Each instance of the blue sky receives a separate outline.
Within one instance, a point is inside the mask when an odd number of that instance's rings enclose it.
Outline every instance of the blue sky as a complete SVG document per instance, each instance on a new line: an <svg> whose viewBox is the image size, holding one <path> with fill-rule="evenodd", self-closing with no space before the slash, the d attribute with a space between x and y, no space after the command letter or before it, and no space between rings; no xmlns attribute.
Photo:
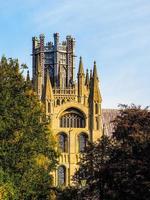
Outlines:
<svg viewBox="0 0 150 200"><path fill-rule="evenodd" d="M53 34L55 32L59 32L62 40L64 40L66 36L70 34L76 38L76 50L77 60L81 54L83 58L85 68L91 68L93 65L93 61L96 60L100 79L100 84L103 101L103 107L112 108L116 108L119 103L123 103L128 104L133 103L143 105L143 106L150 105L150 0L54 0L6 0L0 2L0 55L4 54L8 57L19 58L20 63L27 63L31 71L31 46L32 36L39 35L40 33L44 33L46 37L46 41L52 40Z"/></svg>

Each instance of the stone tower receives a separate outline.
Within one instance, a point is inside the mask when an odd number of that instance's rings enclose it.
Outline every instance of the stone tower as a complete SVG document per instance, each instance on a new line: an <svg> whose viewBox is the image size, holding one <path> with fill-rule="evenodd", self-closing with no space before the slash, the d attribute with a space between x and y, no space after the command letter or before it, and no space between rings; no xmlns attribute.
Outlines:
<svg viewBox="0 0 150 200"><path fill-rule="evenodd" d="M32 42L32 57L33 79L33 86L40 100L45 106L46 117L51 121L51 128L57 139L58 147L61 152L61 155L59 159L59 165L57 169L53 174L55 187L63 185L67 186L72 184L71 179L75 171L78 167L77 163L79 162L82 153L87 144L87 140L94 141L98 140L102 133L102 121L101 104L102 100L99 88L99 82L97 72L96 62L94 62L93 68L90 72L90 76L87 68L85 75L82 58L80 56L79 66L77 76L77 83L74 78L75 62L75 39L70 36L66 36L66 41L60 43L59 38L59 33L54 33L54 42L48 42L45 46L44 39L44 34L40 35L39 40L37 37L33 37Z"/></svg>

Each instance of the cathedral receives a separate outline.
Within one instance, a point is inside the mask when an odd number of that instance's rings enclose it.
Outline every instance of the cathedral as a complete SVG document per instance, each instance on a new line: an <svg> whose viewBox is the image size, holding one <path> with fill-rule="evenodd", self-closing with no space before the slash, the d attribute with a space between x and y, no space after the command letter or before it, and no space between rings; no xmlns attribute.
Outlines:
<svg viewBox="0 0 150 200"><path fill-rule="evenodd" d="M60 42L59 37L59 33L54 33L54 38L53 42L45 43L45 38L42 33L39 38L35 37L32 38L32 59L33 81L33 86L40 100L44 105L47 119L50 123L53 134L56 136L58 144L58 148L61 153L59 159L59 164L56 170L53 174L55 186L68 186L72 185L72 177L78 167L77 163L78 163L87 144L87 141L95 141L101 137L103 128L102 123L102 117L101 104L102 100L99 85L99 79L98 79L96 62L94 61L92 69L90 71L84 68L82 57L80 57L77 72L77 79L75 73L75 65L76 61L75 48L75 39L70 36L67 36L65 41Z"/></svg>

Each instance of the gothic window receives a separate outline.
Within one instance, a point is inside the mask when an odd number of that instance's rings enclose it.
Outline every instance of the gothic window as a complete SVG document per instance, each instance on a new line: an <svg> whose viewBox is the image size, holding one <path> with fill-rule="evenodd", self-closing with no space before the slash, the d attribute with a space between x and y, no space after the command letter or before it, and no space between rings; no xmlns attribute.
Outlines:
<svg viewBox="0 0 150 200"><path fill-rule="evenodd" d="M67 127L69 127L69 120L70 122L69 117L70 116L66 116L67 122Z"/></svg>
<svg viewBox="0 0 150 200"><path fill-rule="evenodd" d="M83 133L82 132L79 136L79 152L83 152L84 151L86 146L87 146L88 137L87 134Z"/></svg>
<svg viewBox="0 0 150 200"><path fill-rule="evenodd" d="M66 170L65 166L59 166L58 169L58 186L65 186L66 184Z"/></svg>
<svg viewBox="0 0 150 200"><path fill-rule="evenodd" d="M48 113L50 113L50 102L48 102Z"/></svg>
<svg viewBox="0 0 150 200"><path fill-rule="evenodd" d="M61 151L62 152L68 152L68 138L66 134L64 133L60 133L59 136L59 148Z"/></svg>
<svg viewBox="0 0 150 200"><path fill-rule="evenodd" d="M95 114L98 114L99 108L98 109L98 105L99 104L95 103Z"/></svg>
<svg viewBox="0 0 150 200"><path fill-rule="evenodd" d="M78 116L76 120L77 122L77 128L79 128L79 121Z"/></svg>
<svg viewBox="0 0 150 200"><path fill-rule="evenodd" d="M60 127L67 128L85 128L85 118L83 114L84 113L82 113L78 110L74 108L70 108L66 110L65 110L60 118Z"/></svg>
<svg viewBox="0 0 150 200"><path fill-rule="evenodd" d="M53 66L50 66L50 79L53 86L53 84L54 73L54 69Z"/></svg>
<svg viewBox="0 0 150 200"><path fill-rule="evenodd" d="M66 103L65 102L64 98L62 101L62 104Z"/></svg>
<svg viewBox="0 0 150 200"><path fill-rule="evenodd" d="M73 118L71 116L70 121L70 126L73 127Z"/></svg>
<svg viewBox="0 0 150 200"><path fill-rule="evenodd" d="M58 98L56 104L59 105L60 105L60 100Z"/></svg>
<svg viewBox="0 0 150 200"><path fill-rule="evenodd" d="M66 118L62 118L63 122L62 128L63 127L65 127L63 126L67 123Z"/></svg>
<svg viewBox="0 0 150 200"><path fill-rule="evenodd" d="M74 120L73 124L74 122L74 128L77 128L77 120L75 116Z"/></svg>

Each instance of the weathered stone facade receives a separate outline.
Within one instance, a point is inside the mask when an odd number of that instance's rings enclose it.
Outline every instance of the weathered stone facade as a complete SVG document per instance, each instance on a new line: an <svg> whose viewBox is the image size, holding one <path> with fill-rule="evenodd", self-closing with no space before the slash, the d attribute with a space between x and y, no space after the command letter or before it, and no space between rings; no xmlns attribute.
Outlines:
<svg viewBox="0 0 150 200"><path fill-rule="evenodd" d="M77 168L77 164L88 140L95 141L102 135L102 121L101 104L102 100L99 88L99 83L96 66L96 62L94 62L93 68L90 72L90 77L87 69L85 74L82 59L80 56L78 73L77 74L77 83L74 78L75 60L75 40L71 36L67 36L65 41L61 43L59 41L59 33L54 33L54 43L50 42L45 45L44 40L44 35L40 35L39 39L35 37L33 39L33 50L32 54L33 62L33 86L41 101L45 106L46 118L50 120L52 130L57 138L59 148L61 152L61 155L59 159L59 167L54 173L54 185L64 185L66 186L72 184L71 178Z"/></svg>

